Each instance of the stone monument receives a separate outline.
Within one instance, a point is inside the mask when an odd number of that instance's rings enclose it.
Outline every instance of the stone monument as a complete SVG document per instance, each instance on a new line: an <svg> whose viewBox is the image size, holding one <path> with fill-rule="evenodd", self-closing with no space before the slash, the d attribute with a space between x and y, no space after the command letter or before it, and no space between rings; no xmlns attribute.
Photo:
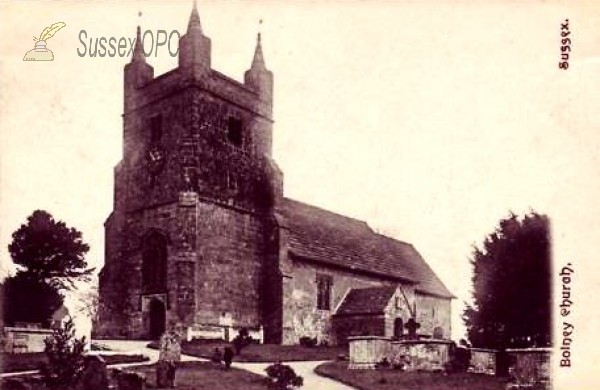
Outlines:
<svg viewBox="0 0 600 390"><path fill-rule="evenodd" d="M95 355L87 355L84 360L84 369L82 374L77 383L76 388L78 390L85 390L89 389L100 390L108 390L109 386L108 373L105 361L101 356Z"/></svg>
<svg viewBox="0 0 600 390"><path fill-rule="evenodd" d="M421 327L419 323L415 321L415 319L411 317L404 326L407 329L408 333L407 339L412 340L417 340L418 338L417 329Z"/></svg>
<svg viewBox="0 0 600 390"><path fill-rule="evenodd" d="M181 359L181 337L176 331L171 330L164 333L160 338L159 351L159 358L156 371L157 385L160 388L175 388L175 376L177 364Z"/></svg>

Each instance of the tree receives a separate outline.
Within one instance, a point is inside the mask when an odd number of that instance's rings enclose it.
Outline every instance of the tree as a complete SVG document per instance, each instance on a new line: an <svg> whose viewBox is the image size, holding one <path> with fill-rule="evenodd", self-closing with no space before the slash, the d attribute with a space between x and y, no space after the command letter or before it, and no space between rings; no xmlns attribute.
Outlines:
<svg viewBox="0 0 600 390"><path fill-rule="evenodd" d="M75 336L75 326L72 318L68 317L66 321L61 326L54 329L53 334L45 340L45 352L47 359L47 363L43 366L41 371L45 384L50 388L62 389L66 388L68 389L73 387L77 381L83 370L84 362L84 355L86 342L84 337L78 340Z"/></svg>
<svg viewBox="0 0 600 390"><path fill-rule="evenodd" d="M91 320L93 325L97 324L99 313L99 296L98 289L97 285L93 285L87 290L78 293L78 301L80 305L78 309L78 312L85 315Z"/></svg>
<svg viewBox="0 0 600 390"><path fill-rule="evenodd" d="M550 346L551 340L551 285L552 281L550 251L549 221L546 216L532 212L521 219L511 213L508 218L501 220L497 229L486 238L481 248L475 248L471 263L474 267L473 282L473 291L474 305L467 307L463 316L470 340L474 347L482 347L500 349L515 347Z"/></svg>
<svg viewBox="0 0 600 390"><path fill-rule="evenodd" d="M89 246L83 242L81 232L71 227L67 227L63 221L55 221L50 213L40 210L36 210L27 219L27 224L23 225L12 235L13 239L9 247L9 251L14 263L23 267L30 276L60 289L72 289L75 280L88 280L94 269L88 268L85 259L85 255L89 250Z"/></svg>
<svg viewBox="0 0 600 390"><path fill-rule="evenodd" d="M25 272L19 271L16 275L6 278L3 284L3 292L4 300L2 310L5 323L12 326L16 322L40 323L44 326L49 326L49 321L52 315L63 303L64 297L55 287L37 279Z"/></svg>

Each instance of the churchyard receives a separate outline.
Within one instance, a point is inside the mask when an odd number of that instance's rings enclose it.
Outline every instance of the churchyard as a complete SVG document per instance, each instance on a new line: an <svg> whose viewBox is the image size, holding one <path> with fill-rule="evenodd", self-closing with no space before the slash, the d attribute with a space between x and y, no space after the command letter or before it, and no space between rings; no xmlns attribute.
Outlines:
<svg viewBox="0 0 600 390"><path fill-rule="evenodd" d="M243 370L234 368L226 369L222 365L211 362L183 362L178 364L175 385L177 389L196 390L211 390L215 389L232 390L237 389L260 390L264 390L268 388L266 378L262 376ZM152 388L157 382L156 365L147 365L130 369L133 372L141 374L146 378L147 388Z"/></svg>
<svg viewBox="0 0 600 390"><path fill-rule="evenodd" d="M235 357L235 361L240 362L262 362L291 361L320 361L333 360L337 359L341 356L346 356L348 352L347 348L334 346L315 346L311 347L300 345L253 344L250 344L242 350L240 354ZM194 341L182 343L182 350L186 355L209 359L213 356L215 349L222 351L229 345L227 342L219 341L206 342L201 340L194 340ZM156 343L149 344L156 348Z"/></svg>
<svg viewBox="0 0 600 390"><path fill-rule="evenodd" d="M547 383L548 351L542 348L512 350L514 363L512 377L496 376L498 364L496 351L471 348L464 339L459 346L448 340L419 339L416 335L399 340L376 336L349 337L349 346L335 346L319 345L306 337L298 345L259 344L243 328L232 341L198 339L186 342L175 329L164 332L158 341L147 344L138 341L137 346L147 346L142 350L155 358L136 354L110 353L110 345L124 345L128 342L92 343L94 351L85 351L85 339L76 339L73 322L69 319L53 330L52 336L45 340L46 351L30 353L2 353L2 372L40 371L16 377L2 378L1 388L7 390L80 390L205 389L285 389L302 388L305 379L294 371L308 361L316 362L310 368L310 386L315 386L315 378L323 377L348 387L367 390L457 390L461 389L498 390L513 386L517 388L538 389L529 385ZM197 360L182 361L184 354ZM135 363L127 366L115 366L116 363Z"/></svg>
<svg viewBox="0 0 600 390"><path fill-rule="evenodd" d="M322 360L329 361L316 367L315 373L357 389L372 390L456 390L463 389L496 390L505 389L509 382L509 378L466 372L466 366L452 373L447 370L412 370L406 365L401 367L391 364L376 363L373 367L364 365L362 369L352 369L353 363L362 359L362 355L349 356L356 348L303 345L286 346L282 345L254 344L248 340L241 348L234 343L203 340L183 343L177 332L165 332L159 341L151 344L158 350L158 361L124 368L112 368L107 365L119 362L141 360L140 355L103 355L97 354L84 356L81 371L76 380L67 386L52 386L39 374L3 379L2 390L51 390L55 389L82 390L92 389L97 390L187 389L241 389L258 390L291 388L302 388L303 379L290 368L295 365L291 361ZM10 354L4 365L11 364L15 371L35 368L34 362L43 364L44 354ZM245 370L243 365L258 361L263 362L289 361L289 363L271 365L266 369L261 368L263 375ZM207 361L180 361L190 351ZM229 367L230 363L223 352L227 350L234 351L233 359L238 367ZM356 342L372 346L371 338L366 337L367 343L357 337ZM283 386L276 383L277 377L288 384L293 383L297 386ZM59 371L65 367L54 367Z"/></svg>
<svg viewBox="0 0 600 390"><path fill-rule="evenodd" d="M195 389L202 390L215 389L232 390L236 389L265 390L269 388L265 377L243 370L232 368L226 371L222 366L206 362L184 362L179 364L177 371L177 382L175 388L188 390ZM80 390L104 390L108 388L121 390L150 389L157 388L156 365L146 365L127 369L127 374L130 379L133 374L139 375L140 381L119 379L124 374L117 370L107 369L107 379L106 383L109 387L101 388L96 383L88 385L94 387L84 387ZM27 389L32 390L50 390L50 388L44 385L39 377L31 375L26 377L4 379L0 388L7 390Z"/></svg>
<svg viewBox="0 0 600 390"><path fill-rule="evenodd" d="M509 378L471 373L459 373L449 374L430 372L407 372L391 368L386 368L358 370L349 370L347 362L336 361L322 364L316 368L317 374L325 376L362 390L461 390L465 389L488 390L505 390Z"/></svg>

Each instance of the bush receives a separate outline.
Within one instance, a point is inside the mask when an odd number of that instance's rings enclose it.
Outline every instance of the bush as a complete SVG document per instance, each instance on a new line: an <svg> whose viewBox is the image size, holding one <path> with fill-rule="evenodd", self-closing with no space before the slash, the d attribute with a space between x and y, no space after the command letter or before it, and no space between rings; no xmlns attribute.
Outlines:
<svg viewBox="0 0 600 390"><path fill-rule="evenodd" d="M41 369L43 380L47 387L64 389L74 386L83 370L84 363L85 337L79 339L75 338L75 327L72 318L68 317L67 321L62 325L54 330L52 335L45 340L45 352L48 362L44 364Z"/></svg>
<svg viewBox="0 0 600 390"><path fill-rule="evenodd" d="M300 345L304 346L305 347L313 348L313 347L317 346L317 338L311 338L307 336L301 336L299 340Z"/></svg>
<svg viewBox="0 0 600 390"><path fill-rule="evenodd" d="M386 369L390 367L391 365L387 357L383 357L382 360L375 364L375 368L378 369Z"/></svg>
<svg viewBox="0 0 600 390"><path fill-rule="evenodd" d="M293 369L288 365L284 365L280 363L276 363L269 366L265 369L268 377L271 378L272 383L279 389L290 389L296 387L301 387L303 384L303 378L297 375Z"/></svg>
<svg viewBox="0 0 600 390"><path fill-rule="evenodd" d="M252 338L249 334L248 329L244 328L242 328L238 331L238 335L232 340L232 342L237 356L241 353L242 349L251 344L252 342Z"/></svg>

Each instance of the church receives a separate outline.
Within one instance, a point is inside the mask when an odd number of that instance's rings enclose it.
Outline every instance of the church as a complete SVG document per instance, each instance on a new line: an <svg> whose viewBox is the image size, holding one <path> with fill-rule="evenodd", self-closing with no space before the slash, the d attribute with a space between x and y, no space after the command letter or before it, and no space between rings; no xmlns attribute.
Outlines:
<svg viewBox="0 0 600 390"><path fill-rule="evenodd" d="M284 176L272 156L274 75L266 66L259 33L251 65L240 82L211 68L211 40L205 35L195 4L185 33L179 40L178 67L157 77L144 56L139 26L132 60L124 67L123 157L114 169L114 206L105 223L105 263L99 275L99 316L93 328L94 338L155 339L167 329L175 328L187 337L220 337L229 340L243 327L270 343L294 344L307 337L319 343L342 344L352 335L376 335L405 338L409 322L416 323L417 337L447 339L451 337L451 293L412 245L377 233L366 222L337 214L284 196Z"/></svg>

